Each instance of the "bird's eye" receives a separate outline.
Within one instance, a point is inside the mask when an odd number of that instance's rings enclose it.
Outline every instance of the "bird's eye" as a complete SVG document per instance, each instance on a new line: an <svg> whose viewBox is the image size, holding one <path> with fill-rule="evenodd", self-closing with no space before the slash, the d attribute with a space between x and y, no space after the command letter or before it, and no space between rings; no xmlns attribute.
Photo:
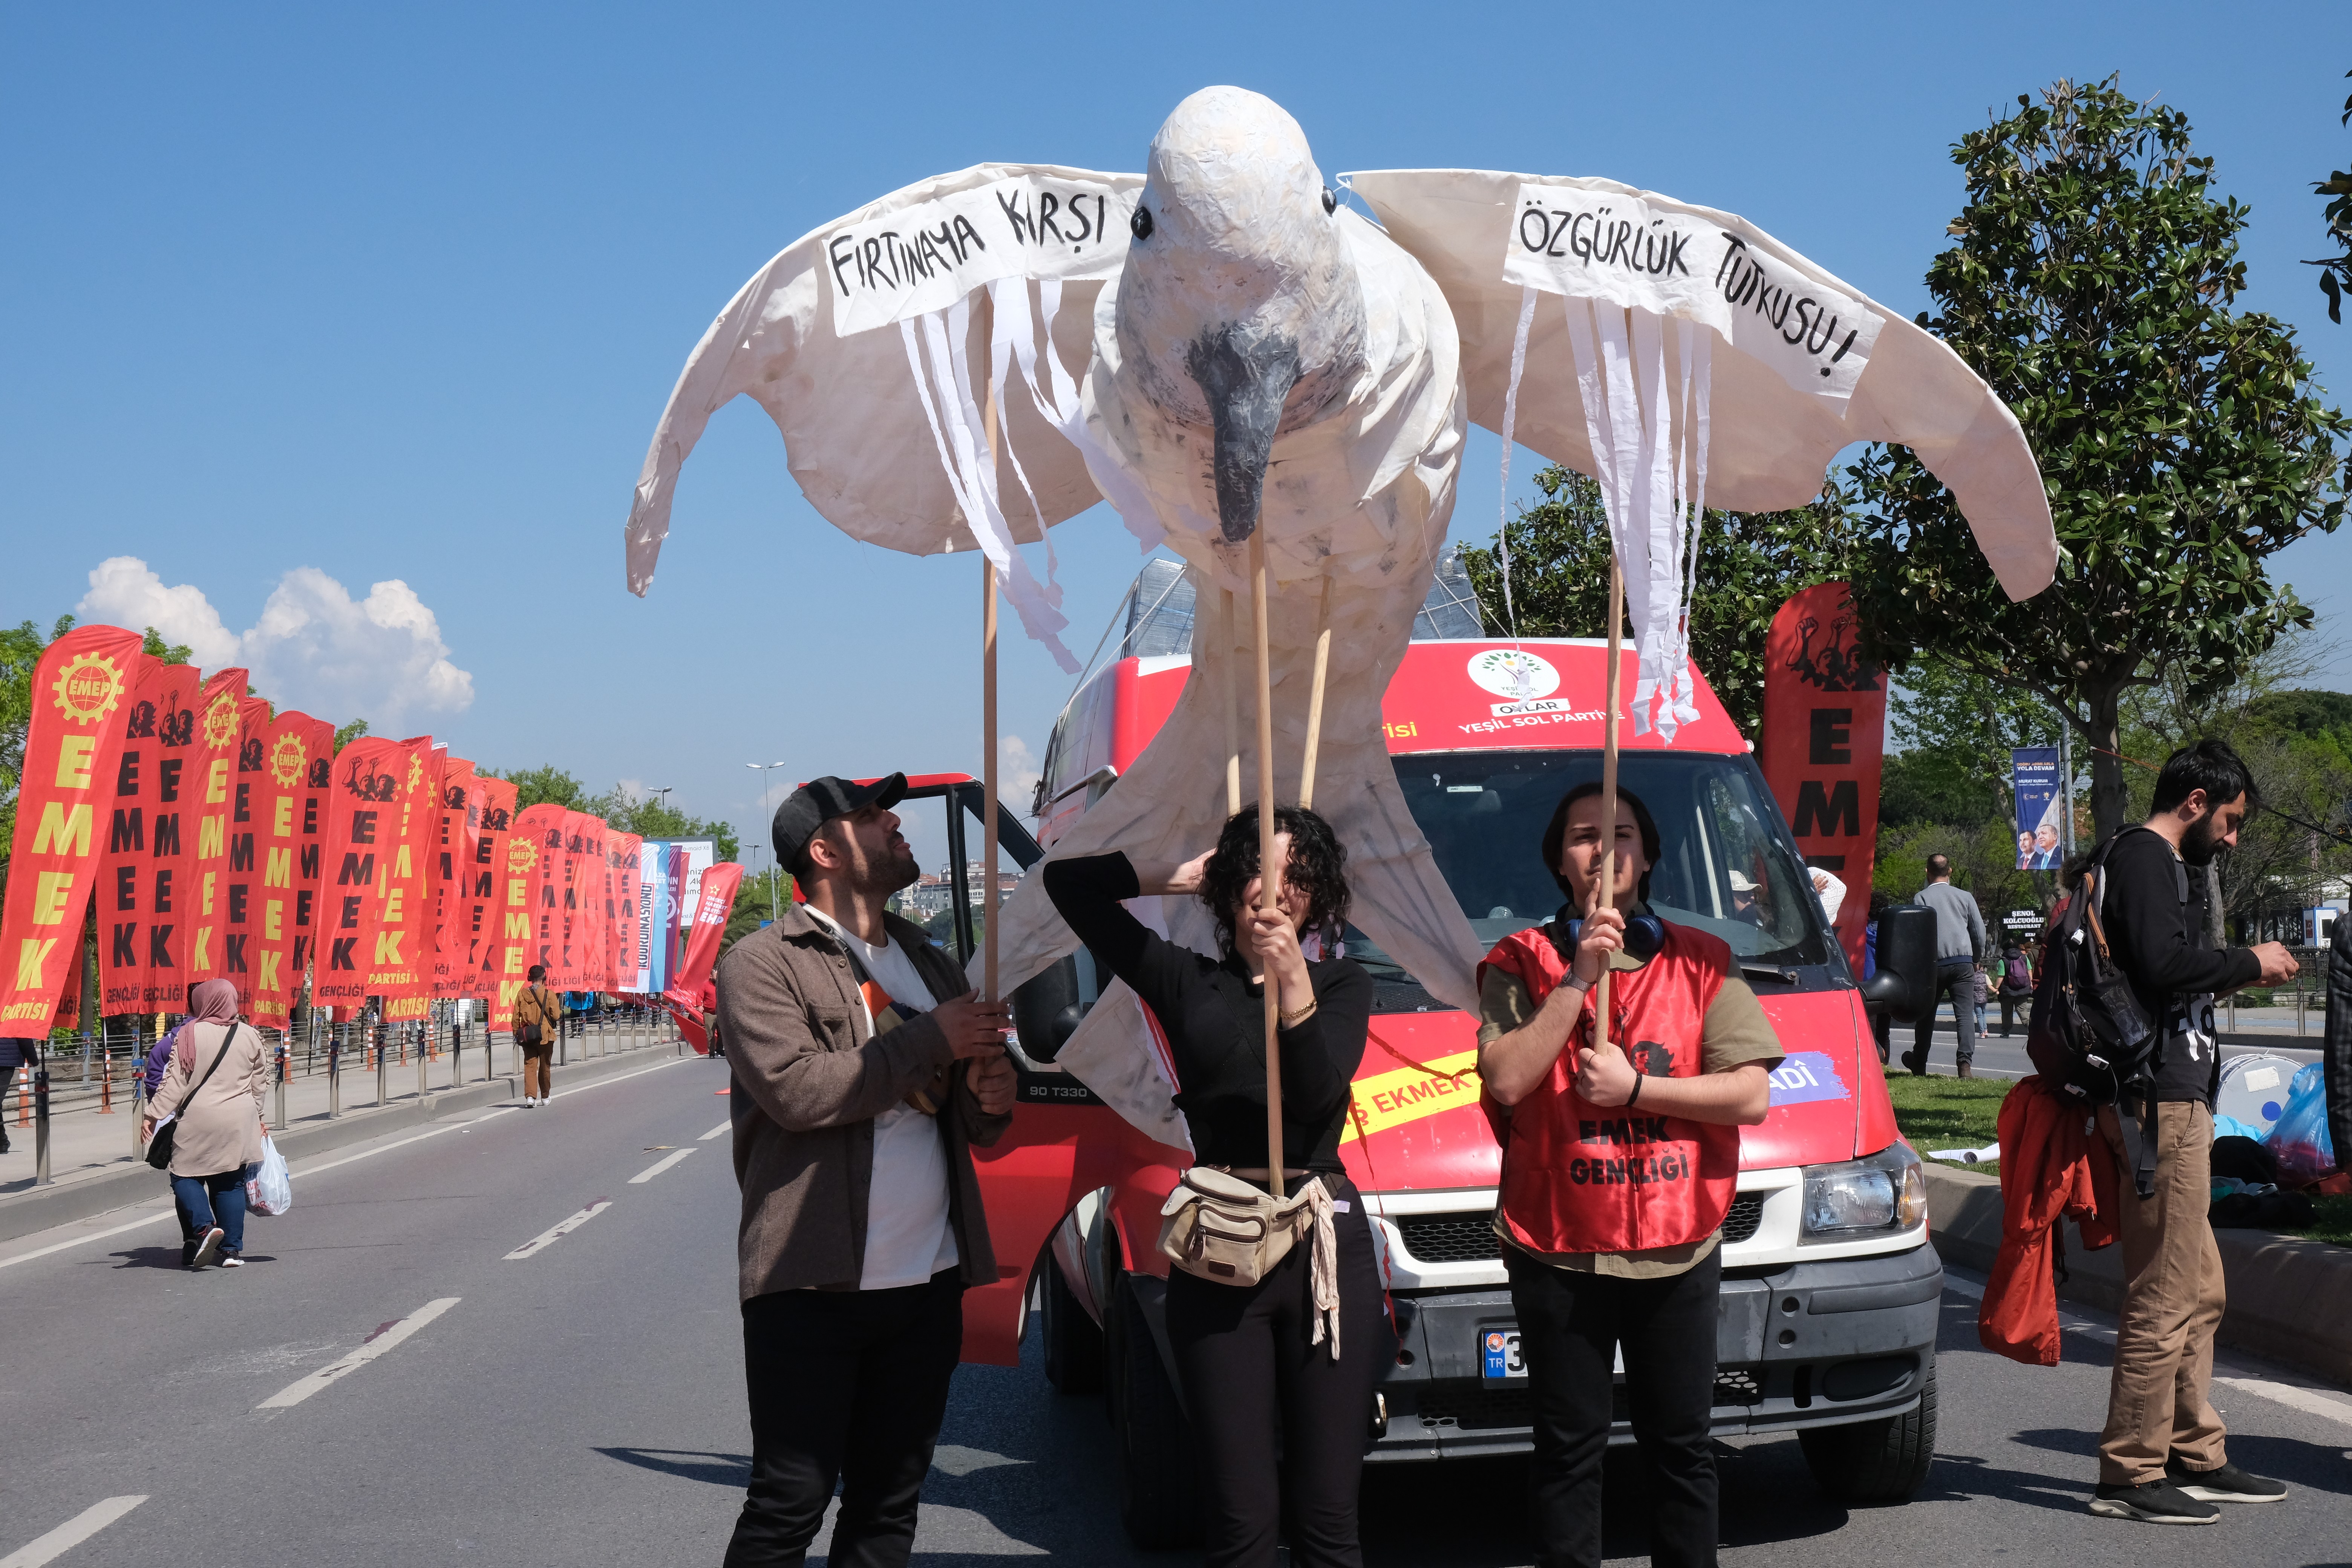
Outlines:
<svg viewBox="0 0 2352 1568"><path fill-rule="evenodd" d="M1321 202L1323 209L1327 215L1334 215L1338 204L1335 193L1327 186L1321 193Z"/></svg>
<svg viewBox="0 0 2352 1568"><path fill-rule="evenodd" d="M1129 226L1134 238L1140 240L1148 239L1153 231L1153 220L1148 207L1139 205L1132 215Z"/></svg>

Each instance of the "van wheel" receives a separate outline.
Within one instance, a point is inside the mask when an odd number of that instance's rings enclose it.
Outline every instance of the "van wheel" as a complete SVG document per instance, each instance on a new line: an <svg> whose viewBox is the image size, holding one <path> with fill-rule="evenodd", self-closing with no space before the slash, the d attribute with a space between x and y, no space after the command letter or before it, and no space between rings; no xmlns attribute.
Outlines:
<svg viewBox="0 0 2352 1568"><path fill-rule="evenodd" d="M1811 1475L1826 1493L1843 1500L1864 1503L1905 1502L1923 1486L1934 1457L1937 1425L1937 1380L1932 1361L1916 1407L1902 1415L1842 1426L1808 1428L1800 1432L1799 1438Z"/></svg>
<svg viewBox="0 0 2352 1568"><path fill-rule="evenodd" d="M1117 1330L1107 1341L1111 1417L1118 1451L1118 1498L1122 1523L1134 1547L1144 1552L1197 1546L1201 1540L1192 1433L1134 1292L1120 1285L1112 1316Z"/></svg>
<svg viewBox="0 0 2352 1568"><path fill-rule="evenodd" d="M1101 1390L1105 1341L1102 1328L1075 1298L1050 1248L1045 1258L1042 1294L1042 1330L1045 1374L1050 1384L1063 1395L1090 1394Z"/></svg>

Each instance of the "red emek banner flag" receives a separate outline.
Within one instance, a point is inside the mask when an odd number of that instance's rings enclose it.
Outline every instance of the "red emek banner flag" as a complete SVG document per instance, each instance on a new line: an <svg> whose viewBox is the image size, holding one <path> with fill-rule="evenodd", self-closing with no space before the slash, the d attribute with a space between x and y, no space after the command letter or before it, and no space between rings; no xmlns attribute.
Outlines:
<svg viewBox="0 0 2352 1568"><path fill-rule="evenodd" d="M722 862L706 868L700 879L699 895L685 938L684 953L677 976L666 995L682 1004L698 1008L708 1007L709 982L744 868L737 862Z"/></svg>
<svg viewBox="0 0 2352 1568"><path fill-rule="evenodd" d="M564 889L564 937L562 945L561 988L570 991L595 990L601 940L600 910L603 821L588 814L571 810L566 816L566 877Z"/></svg>
<svg viewBox="0 0 2352 1568"><path fill-rule="evenodd" d="M105 1017L144 1011L148 973L143 912L152 895L147 809L156 795L159 744L156 700L169 673L193 673L141 653L125 721L123 744L113 771L111 798L99 873L96 928L100 965L100 1012Z"/></svg>
<svg viewBox="0 0 2352 1568"><path fill-rule="evenodd" d="M207 980L226 977L222 940L226 916L226 884L230 860L229 819L247 678L245 669L234 668L212 674L198 693L190 766L188 818L194 830L190 871L181 902L184 927L187 930L186 982L190 987Z"/></svg>
<svg viewBox="0 0 2352 1568"><path fill-rule="evenodd" d="M328 803L320 904L321 927L314 998L322 1005L358 1008L369 995L408 997L424 984L415 931L424 924L421 860L428 841L423 796L425 764L411 742L362 737L344 748L334 759Z"/></svg>
<svg viewBox="0 0 2352 1568"><path fill-rule="evenodd" d="M1861 972L1874 868L1885 735L1885 697L1884 673L1863 659L1854 646L1854 618L1847 584L1817 584L1790 597L1775 615L1766 638L1766 679L1759 762L1808 864L1836 875L1847 888L1834 928L1856 973Z"/></svg>
<svg viewBox="0 0 2352 1568"><path fill-rule="evenodd" d="M21 1036L46 1036L69 975L80 973L82 927L100 864L97 813L111 802L142 645L141 635L110 626L72 630L48 644L34 670L5 902L0 910L0 1030Z"/></svg>
<svg viewBox="0 0 2352 1568"><path fill-rule="evenodd" d="M509 977L518 990L521 984L529 927L525 877L509 869L517 788L511 782L478 775L468 810L477 824L472 863L473 876L467 897L467 962L473 979L470 994L498 1000L497 1016L504 1017L513 996L507 987ZM508 935L509 925L520 927Z"/></svg>
<svg viewBox="0 0 2352 1568"><path fill-rule="evenodd" d="M199 671L187 666L166 666L155 692L153 776L147 826L152 851L145 884L143 962L146 978L141 1011L184 1012L187 983L185 963L194 885L195 803L201 788L196 752L197 708L204 682ZM131 711L134 726L145 727L144 690Z"/></svg>
<svg viewBox="0 0 2352 1568"><path fill-rule="evenodd" d="M259 913L257 898L262 870L257 859L258 841L267 813L268 790L265 757L267 737L272 721L268 701L249 695L240 699L226 832L228 858L220 885L219 958L221 973L236 989L240 1012L251 1017L257 973Z"/></svg>
<svg viewBox="0 0 2352 1568"><path fill-rule="evenodd" d="M518 868L526 884L523 967L545 966L545 983L551 988L562 988L560 950L563 938L564 847L568 812L561 805L542 802L521 812L517 818L513 841L509 847L510 864ZM518 990L523 980L515 977Z"/></svg>
<svg viewBox="0 0 2352 1568"><path fill-rule="evenodd" d="M472 978L467 963L467 907L474 880L475 845L478 835L474 763L452 755L444 759L439 784L440 815L433 855L434 889L432 996L436 999L452 999L471 994Z"/></svg>
<svg viewBox="0 0 2352 1568"><path fill-rule="evenodd" d="M639 936L643 838L635 834L612 834L608 838L608 863L610 867L613 905L608 956L612 989L625 992L635 990Z"/></svg>
<svg viewBox="0 0 2352 1568"><path fill-rule="evenodd" d="M331 770L332 726L296 710L278 713L264 735L263 770L258 789L265 801L257 814L261 868L257 942L251 1021L282 1028L289 1022L291 1003L301 988L317 924L317 895L325 836L324 803Z"/></svg>

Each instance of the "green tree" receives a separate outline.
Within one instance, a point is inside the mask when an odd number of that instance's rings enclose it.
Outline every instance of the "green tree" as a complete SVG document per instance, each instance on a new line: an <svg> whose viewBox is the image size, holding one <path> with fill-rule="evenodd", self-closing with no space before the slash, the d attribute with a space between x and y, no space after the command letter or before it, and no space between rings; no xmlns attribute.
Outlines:
<svg viewBox="0 0 2352 1568"><path fill-rule="evenodd" d="M2237 247L2247 209L2211 194L2212 160L2192 156L2185 114L2129 100L2111 80L2093 87L2063 81L1954 147L1969 197L1926 279L1938 313L1919 319L1985 377L2018 417L2041 462L2061 547L2056 582L2036 597L2012 605L1996 585L1951 496L1906 447L1872 447L1851 472L1872 514L1853 581L1868 648L1897 669L1922 652L2054 704L2087 746L2095 831L2109 834L2125 821L2127 793L2116 751L2126 693L2176 674L2196 690L2212 689L2313 613L2263 570L2266 556L2313 530L2332 531L2343 518L2344 485L2335 442L2352 424L2324 402L2289 329L2271 317L2230 310L2245 279Z"/></svg>
<svg viewBox="0 0 2352 1568"><path fill-rule="evenodd" d="M551 764L534 768L487 772L487 776L503 778L517 784L517 811L540 804L552 804L601 817L614 830L651 838L713 838L716 842L716 858L722 863L738 859L741 847L731 824L696 817L653 796L638 795L617 784L608 791L592 795L575 775Z"/></svg>
<svg viewBox="0 0 2352 1568"><path fill-rule="evenodd" d="M2326 240L2337 254L2305 263L2320 268L2319 285L2327 300L2330 320L2340 324L2342 292L2352 286L2352 171L2333 171L2329 179L2315 185L2315 192L2329 199L2324 214ZM2339 123L2352 126L2352 97L2347 97Z"/></svg>
<svg viewBox="0 0 2352 1568"><path fill-rule="evenodd" d="M1917 658L1889 692L1889 737L1892 747L1882 784L1881 823L1889 826L1915 821L1974 824L2013 821L2011 790L2011 752L2016 747L2056 744L2059 720L2045 702L1938 658Z"/></svg>
<svg viewBox="0 0 2352 1568"><path fill-rule="evenodd" d="M1844 576L1858 531L1843 496L1826 488L1820 501L1793 510L1748 515L1706 511L1699 549L1696 591L1691 612L1691 655L1720 700L1746 734L1758 733L1762 704L1765 632L1787 597L1807 586ZM1516 633L1530 637L1586 637L1604 634L1611 545L1601 489L1595 479L1555 464L1539 470L1534 479L1546 499L1520 510L1511 528L1511 605L1516 610ZM1507 603L1497 550L1465 548L1461 556L1491 625L1498 626Z"/></svg>

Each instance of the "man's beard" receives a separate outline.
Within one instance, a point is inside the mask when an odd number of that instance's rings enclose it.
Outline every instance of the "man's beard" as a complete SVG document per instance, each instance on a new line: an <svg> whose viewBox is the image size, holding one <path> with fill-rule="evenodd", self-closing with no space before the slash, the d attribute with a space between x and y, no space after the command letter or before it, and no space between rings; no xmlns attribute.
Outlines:
<svg viewBox="0 0 2352 1568"><path fill-rule="evenodd" d="M883 854L864 862L858 879L858 891L865 896L884 899L917 882L921 875L910 845L903 851L885 850Z"/></svg>
<svg viewBox="0 0 2352 1568"><path fill-rule="evenodd" d="M2190 826L2184 837L2181 847L2181 857L2186 864L2200 867L2210 866L2222 847L2219 829L2219 811L2210 811Z"/></svg>

